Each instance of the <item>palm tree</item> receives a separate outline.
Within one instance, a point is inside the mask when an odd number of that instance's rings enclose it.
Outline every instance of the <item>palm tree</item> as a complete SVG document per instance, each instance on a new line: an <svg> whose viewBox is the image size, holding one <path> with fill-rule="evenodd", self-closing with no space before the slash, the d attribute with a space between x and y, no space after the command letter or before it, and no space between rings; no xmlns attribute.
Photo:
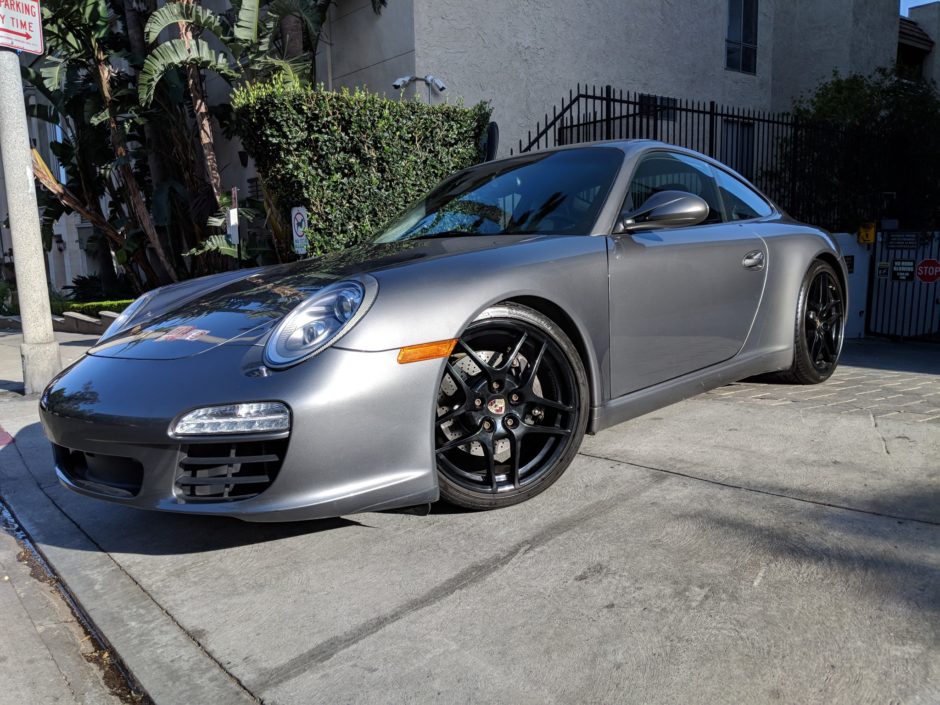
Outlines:
<svg viewBox="0 0 940 705"><path fill-rule="evenodd" d="M85 165L75 170L91 215L101 210L100 203L92 205L88 197L118 196L117 201L126 205L125 216L145 237L164 270L163 276L156 276L142 248L134 258L153 281L177 281L177 275L160 241L135 171L135 161L128 148L128 124L133 125L134 106L128 104L124 96L128 78L125 72L116 68L111 55L126 50L112 28L115 18L106 0L51 0L42 7L46 52L39 71L31 67L24 69L24 77L48 102L50 107L36 115L56 122L65 132L59 148L75 159L85 158ZM114 238L114 228L102 230L118 251L132 251L130 239L131 228L123 227L123 235ZM110 159L104 159L100 151L85 141L100 139L95 129L100 126L105 127L111 153ZM94 183L101 175L98 170L114 175L116 183L108 179ZM95 157L89 165L88 158L92 153Z"/></svg>
<svg viewBox="0 0 940 705"><path fill-rule="evenodd" d="M43 18L48 54L24 70L24 77L47 101L32 107L33 116L55 123L62 130L51 146L67 177L62 180L38 158L33 171L45 188L47 229L62 213L79 212L108 243L102 262L110 265L110 249L120 264L132 262L140 269L128 268L140 288L152 287L187 273L203 274L230 266L227 249L216 246L220 229L212 216L226 205L214 143L213 113L224 115L225 105L210 105L205 90L205 73L212 72L229 82L262 79L278 72L299 83L314 80L313 56L332 0L231 0L232 8L219 14L202 6L199 0L175 0L157 8L158 0L45 0ZM372 8L378 13L387 0L372 0ZM288 256L275 239L278 260ZM152 249L156 262L146 256Z"/></svg>
<svg viewBox="0 0 940 705"><path fill-rule="evenodd" d="M295 81L305 80L299 67L305 60L302 52L305 38L310 47L310 80L315 80L314 58L332 0L273 0L267 3L262 21L262 0L234 0L234 22L224 14L215 13L200 5L198 0L176 0L161 7L150 16L145 28L146 41L155 45L143 65L138 86L140 104L146 107L152 102L157 85L166 74L175 69L184 70L208 175L218 205L221 194L221 182L214 148L212 124L201 72L208 69L226 80L261 78L275 72L288 73ZM178 26L179 38L157 43L162 31L173 25ZM217 53L203 36L204 32L213 35L224 49ZM387 0L370 0L377 15L387 4Z"/></svg>

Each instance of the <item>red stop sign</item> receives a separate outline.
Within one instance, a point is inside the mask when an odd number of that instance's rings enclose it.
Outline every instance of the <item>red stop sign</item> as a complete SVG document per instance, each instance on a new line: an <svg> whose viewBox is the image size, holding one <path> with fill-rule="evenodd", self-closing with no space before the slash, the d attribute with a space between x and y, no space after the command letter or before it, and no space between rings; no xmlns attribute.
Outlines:
<svg viewBox="0 0 940 705"><path fill-rule="evenodd" d="M940 279L940 262L936 259L925 259L918 263L915 272L916 277L922 281L927 283L931 283Z"/></svg>

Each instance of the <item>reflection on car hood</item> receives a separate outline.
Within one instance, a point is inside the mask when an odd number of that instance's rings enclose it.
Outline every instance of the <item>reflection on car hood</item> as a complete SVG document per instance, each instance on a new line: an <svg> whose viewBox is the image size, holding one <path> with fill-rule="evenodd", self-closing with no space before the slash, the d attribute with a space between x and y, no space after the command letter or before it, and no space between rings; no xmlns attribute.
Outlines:
<svg viewBox="0 0 940 705"><path fill-rule="evenodd" d="M195 355L226 343L248 345L258 343L280 319L311 294L335 281L364 273L377 273L389 268L405 266L411 263L514 244L524 239L533 239L529 236L468 236L426 241L416 240L393 243L364 245L323 257L246 272L246 276L216 288L208 284L205 292L188 298L178 305L92 348L88 353L97 356L142 359L173 359Z"/></svg>

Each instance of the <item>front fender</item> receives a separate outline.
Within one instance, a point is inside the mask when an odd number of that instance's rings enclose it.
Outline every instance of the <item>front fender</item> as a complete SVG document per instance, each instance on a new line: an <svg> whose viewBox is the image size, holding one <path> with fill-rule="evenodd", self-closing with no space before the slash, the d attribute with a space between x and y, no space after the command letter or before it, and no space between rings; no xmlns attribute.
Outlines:
<svg viewBox="0 0 940 705"><path fill-rule="evenodd" d="M535 238L497 249L472 252L442 260L414 263L404 268L386 270L373 273L379 283L379 294L370 312L336 347L349 350L372 351L396 349L409 345L457 337L483 311L492 304L512 298L534 297L546 300L566 313L584 342L594 399L606 398L609 343L608 296L606 238L586 236L553 236Z"/></svg>

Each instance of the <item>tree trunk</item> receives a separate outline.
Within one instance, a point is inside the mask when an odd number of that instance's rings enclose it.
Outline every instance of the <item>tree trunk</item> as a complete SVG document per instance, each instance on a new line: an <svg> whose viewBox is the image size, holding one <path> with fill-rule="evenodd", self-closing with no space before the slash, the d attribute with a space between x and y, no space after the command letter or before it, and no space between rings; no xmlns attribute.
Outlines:
<svg viewBox="0 0 940 705"><path fill-rule="evenodd" d="M89 199L88 203L83 202L55 178L37 151L32 149L32 164L34 177L64 205L71 210L78 213L100 231L111 242L118 248L124 247L124 237L110 224L101 211L100 202L96 199Z"/></svg>
<svg viewBox="0 0 940 705"><path fill-rule="evenodd" d="M133 54L143 60L147 55L147 45L145 39L142 19L136 5L137 0L123 0L123 8L129 46ZM144 124L143 130L147 148L148 162L152 184L161 183L166 177L166 171L161 157L165 152L158 140L157 133L150 124ZM127 70L134 71L134 66L130 65Z"/></svg>
<svg viewBox="0 0 940 705"><path fill-rule="evenodd" d="M301 56L303 52L303 24L300 18L295 15L290 15L283 17L280 23L280 33L284 59L292 59Z"/></svg>
<svg viewBox="0 0 940 705"><path fill-rule="evenodd" d="M216 207L220 204L221 192L221 179L216 156L210 115L204 93L200 71L195 65L187 68L187 81L193 105L200 145L203 152L208 181L211 185Z"/></svg>
<svg viewBox="0 0 940 705"><path fill-rule="evenodd" d="M189 66L186 71L187 85L192 102L200 144L203 152L208 181L211 185L215 202L215 208L219 206L221 194L221 179L216 156L211 121L200 71L197 66ZM178 23L179 33L189 50L193 36L190 26L186 23ZM179 0L184 4L199 4L194 0Z"/></svg>
<svg viewBox="0 0 940 705"><path fill-rule="evenodd" d="M166 276L172 281L178 281L175 269L167 257L159 238L130 163L123 127L119 125L112 111L112 99L110 81L111 69L100 47L95 46L95 59L98 70L98 86L101 93L103 102L109 112L108 122L113 150L119 164L118 173L123 184L128 204L132 215L148 239L157 257L166 271Z"/></svg>
<svg viewBox="0 0 940 705"><path fill-rule="evenodd" d="M310 54L310 77L311 83L316 84L317 80L317 54L323 30L328 18L329 7L333 4L333 0L315 0L314 9L318 15L319 23L319 29L316 33L309 36ZM332 82L328 81L328 84Z"/></svg>
<svg viewBox="0 0 940 705"><path fill-rule="evenodd" d="M95 256L98 266L98 271L103 293L106 299L116 298L114 295L117 290L117 277L108 240L102 233L98 233Z"/></svg>

